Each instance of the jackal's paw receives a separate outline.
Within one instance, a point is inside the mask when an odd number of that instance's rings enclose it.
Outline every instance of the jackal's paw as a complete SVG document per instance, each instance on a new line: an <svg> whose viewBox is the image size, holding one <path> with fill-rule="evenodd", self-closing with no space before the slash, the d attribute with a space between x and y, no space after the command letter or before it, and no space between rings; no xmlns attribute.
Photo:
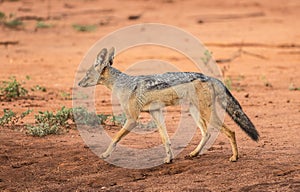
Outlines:
<svg viewBox="0 0 300 192"><path fill-rule="evenodd" d="M102 153L100 156L100 158L105 159L109 157L111 155L107 153Z"/></svg>
<svg viewBox="0 0 300 192"><path fill-rule="evenodd" d="M165 165L166 164L168 164L172 163L173 159L170 157L166 157L164 160Z"/></svg>
<svg viewBox="0 0 300 192"><path fill-rule="evenodd" d="M229 161L234 162L236 162L238 159L238 157L234 155L230 157Z"/></svg>
<svg viewBox="0 0 300 192"><path fill-rule="evenodd" d="M192 151L189 155L189 157L193 158L191 157L194 157L198 156L199 153L193 151L193 153Z"/></svg>

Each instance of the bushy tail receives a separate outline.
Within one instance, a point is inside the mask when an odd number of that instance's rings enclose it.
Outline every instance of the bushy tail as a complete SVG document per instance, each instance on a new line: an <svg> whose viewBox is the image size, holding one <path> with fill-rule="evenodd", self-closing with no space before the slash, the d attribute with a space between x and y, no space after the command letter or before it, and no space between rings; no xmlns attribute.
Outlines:
<svg viewBox="0 0 300 192"><path fill-rule="evenodd" d="M221 81L217 80L217 81L218 82L214 83L213 82L216 93L217 98L219 102L229 115L240 128L250 137L255 141L259 141L259 134L251 121L248 117L243 111L242 108L239 103L233 96L230 92L224 85Z"/></svg>

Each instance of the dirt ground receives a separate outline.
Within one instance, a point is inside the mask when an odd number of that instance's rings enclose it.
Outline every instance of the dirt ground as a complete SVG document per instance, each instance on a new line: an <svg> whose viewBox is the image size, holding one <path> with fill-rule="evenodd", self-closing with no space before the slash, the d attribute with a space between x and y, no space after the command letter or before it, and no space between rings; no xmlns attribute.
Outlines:
<svg viewBox="0 0 300 192"><path fill-rule="evenodd" d="M12 14L23 19L24 25L15 30L0 25L0 81L6 80L12 75L22 82L28 76L32 77L24 86L29 89L37 84L47 88L47 92L30 92L31 97L9 101L0 101L1 110L7 108L17 112L22 112L29 108L35 111L55 111L63 106L72 107L72 101L64 98L71 93L78 67L82 59L92 45L99 39L116 30L133 24L153 22L173 25L191 33L202 41L213 54L215 59L220 60L231 58L242 48L241 55L229 62L220 62L219 66L225 73L225 78L232 80L232 94L239 100L245 111L256 126L261 136L259 142L253 142L227 116L225 122L235 130L240 154L240 161L233 163L228 161L231 154L229 141L221 134L211 149L203 155L192 159L186 159L185 155L195 148L200 138L199 132L182 153L177 156L172 164L164 164L153 168L137 170L114 166L100 159L87 147L76 128L65 134L48 136L41 138L29 136L25 132L25 124L34 122L33 113L16 127L0 127L0 191L300 191L300 138L299 134L300 120L300 91L290 89L294 87L300 87L300 29L299 16L300 2L296 0L277 0L271 1L209 0L195 1L161 0L157 1L139 0L110 1L92 0L69 1L65 0L21 0L13 1L5 0L0 2L0 11L7 15ZM182 64L183 71L195 71L194 65L184 63L184 59L165 50L149 48L143 49L136 48L116 57L114 66L123 71L134 62L152 57ZM110 93L106 88L97 87L97 113L110 112ZM138 145L159 143L159 135L156 131L152 138L141 135L123 141ZM85 24L98 26L95 30L88 32L80 32L73 29L72 24ZM36 28L36 21L39 18L54 26L48 28ZM166 123L172 125L172 116L179 116L175 110L169 109Z"/></svg>

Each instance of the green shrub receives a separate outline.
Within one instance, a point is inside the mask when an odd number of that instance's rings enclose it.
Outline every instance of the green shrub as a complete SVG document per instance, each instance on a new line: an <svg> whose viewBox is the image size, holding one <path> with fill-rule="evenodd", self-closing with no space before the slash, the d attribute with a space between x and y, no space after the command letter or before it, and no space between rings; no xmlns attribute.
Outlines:
<svg viewBox="0 0 300 192"><path fill-rule="evenodd" d="M5 109L3 110L4 114L1 118L0 116L0 125L3 126L15 125L19 120L24 118L32 112L32 110L28 109L28 110L22 113L18 117L17 113L16 113L9 109Z"/></svg>
<svg viewBox="0 0 300 192"><path fill-rule="evenodd" d="M0 124L1 126L11 124L9 123L15 122L12 120L16 117L16 113L9 109L5 109L3 110L4 114L0 119Z"/></svg>
<svg viewBox="0 0 300 192"><path fill-rule="evenodd" d="M27 129L29 134L34 136L38 136L40 137L45 136L51 134L60 134L62 131L64 127L69 127L68 120L73 119L72 110L67 108L63 106L60 110L58 110L55 115L53 112L51 112L47 111L43 112L40 111L36 116L35 114L35 124L33 125L27 125Z"/></svg>
<svg viewBox="0 0 300 192"><path fill-rule="evenodd" d="M23 87L21 83L16 80L15 77L10 77L9 79L11 80L7 81L3 81L1 86L0 87L1 95L2 95L6 98L18 98L22 96L26 96L28 93L28 91Z"/></svg>
<svg viewBox="0 0 300 192"><path fill-rule="evenodd" d="M5 21L4 20L4 24L6 27L13 28L17 28L23 25L23 21L19 19L11 19L13 20Z"/></svg>
<svg viewBox="0 0 300 192"><path fill-rule="evenodd" d="M76 123L84 125L89 125L93 126L101 124L104 125L106 121L110 115L100 114L98 115L93 112L90 112L86 110L87 109L80 107L78 107L73 109L73 113L74 117L73 121L75 121L76 118Z"/></svg>
<svg viewBox="0 0 300 192"><path fill-rule="evenodd" d="M36 26L36 28L50 28L54 26L52 24L48 24L42 21L37 21Z"/></svg>
<svg viewBox="0 0 300 192"><path fill-rule="evenodd" d="M101 126L102 125L106 124L108 118L112 116L111 115L103 114L99 114L97 115L100 121Z"/></svg>
<svg viewBox="0 0 300 192"><path fill-rule="evenodd" d="M97 26L96 28L96 25L83 25L73 24L72 26L76 31L85 32L90 32L96 30Z"/></svg>
<svg viewBox="0 0 300 192"><path fill-rule="evenodd" d="M110 121L114 124L112 125L118 126L122 126L124 125L126 121L126 117L124 113L117 115L112 115Z"/></svg>
<svg viewBox="0 0 300 192"><path fill-rule="evenodd" d="M0 24L2 24L6 27L10 28L17 29L22 26L23 26L23 22L21 19L14 17L16 16L12 13L10 13L7 17L5 13L1 12L0 13Z"/></svg>
<svg viewBox="0 0 300 192"><path fill-rule="evenodd" d="M59 134L61 132L60 127L55 125L51 125L47 123L40 123L37 125L27 125L27 129L29 134L35 136L43 137L44 136L52 134Z"/></svg>

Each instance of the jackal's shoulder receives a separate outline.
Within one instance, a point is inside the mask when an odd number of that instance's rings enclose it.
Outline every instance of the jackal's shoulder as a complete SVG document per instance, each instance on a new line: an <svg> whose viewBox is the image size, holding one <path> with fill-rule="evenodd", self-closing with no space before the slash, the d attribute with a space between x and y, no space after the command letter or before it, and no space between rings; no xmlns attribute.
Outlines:
<svg viewBox="0 0 300 192"><path fill-rule="evenodd" d="M140 87L141 86L147 90L159 90L182 84L189 83L195 80L198 80L202 82L205 82L209 80L209 77L201 73L189 72L166 72L168 73L152 75L141 76L137 76L137 80Z"/></svg>

